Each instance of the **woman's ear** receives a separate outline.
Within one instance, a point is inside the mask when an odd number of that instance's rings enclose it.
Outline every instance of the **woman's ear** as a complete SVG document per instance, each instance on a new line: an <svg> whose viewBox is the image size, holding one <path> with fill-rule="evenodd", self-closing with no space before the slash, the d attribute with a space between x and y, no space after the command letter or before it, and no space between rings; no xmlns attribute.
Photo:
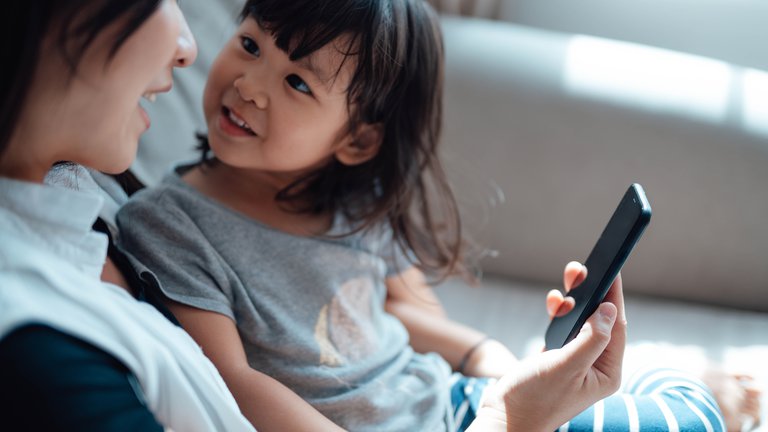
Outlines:
<svg viewBox="0 0 768 432"><path fill-rule="evenodd" d="M335 155L336 159L343 164L349 166L359 165L370 160L377 155L383 140L382 125L378 124L363 124L358 128L357 132L349 137L344 144L337 149Z"/></svg>

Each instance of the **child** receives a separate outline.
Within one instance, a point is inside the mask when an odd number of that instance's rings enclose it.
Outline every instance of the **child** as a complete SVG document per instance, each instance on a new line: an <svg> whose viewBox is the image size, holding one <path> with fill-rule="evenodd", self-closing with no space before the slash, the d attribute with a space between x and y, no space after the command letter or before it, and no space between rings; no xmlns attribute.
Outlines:
<svg viewBox="0 0 768 432"><path fill-rule="evenodd" d="M515 357L502 345L446 318L425 282L424 274L446 275L462 271L459 216L436 153L441 124L442 46L437 17L422 0L376 1L347 0L253 1L246 3L241 26L213 64L205 90L204 110L209 129L202 163L177 169L159 188L138 195L117 215L125 247L158 274L173 312L221 371L247 417L259 428L322 430L338 425L351 430L446 430L465 427L472 417L460 418L466 406L475 409L487 381L451 377L451 369L469 376L500 376L515 365ZM717 410L705 394L686 384L680 390L704 399L690 402L703 416L687 420L720 427ZM666 420L659 412L640 411L648 423ZM630 420L606 417L609 421L626 426ZM270 424L270 416L282 421Z"/></svg>

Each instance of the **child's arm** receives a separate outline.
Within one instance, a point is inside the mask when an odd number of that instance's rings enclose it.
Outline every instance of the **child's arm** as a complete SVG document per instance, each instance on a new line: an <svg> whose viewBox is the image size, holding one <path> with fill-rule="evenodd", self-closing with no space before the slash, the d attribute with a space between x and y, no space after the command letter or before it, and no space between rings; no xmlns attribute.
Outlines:
<svg viewBox="0 0 768 432"><path fill-rule="evenodd" d="M407 303L419 308L423 312L427 312L436 317L446 318L447 314L440 300L435 294L432 288L427 282L422 272L415 267L411 267L397 275L387 278L386 282L387 290L387 301L394 301Z"/></svg>
<svg viewBox="0 0 768 432"><path fill-rule="evenodd" d="M342 430L287 387L276 380L250 367L239 335L235 324L230 318L220 314L191 307L170 301L168 306L185 329L202 348L204 352L217 368L236 400L245 417L260 431L301 431L316 430L331 431Z"/></svg>
<svg viewBox="0 0 768 432"><path fill-rule="evenodd" d="M415 268L411 268L386 280L388 293L385 307L388 312L400 319L409 332L412 345L417 352L438 352L456 370L468 376L482 376L499 377L509 370L517 361L514 355L500 342L490 339L478 331L448 318L438 299L426 281L422 272Z"/></svg>

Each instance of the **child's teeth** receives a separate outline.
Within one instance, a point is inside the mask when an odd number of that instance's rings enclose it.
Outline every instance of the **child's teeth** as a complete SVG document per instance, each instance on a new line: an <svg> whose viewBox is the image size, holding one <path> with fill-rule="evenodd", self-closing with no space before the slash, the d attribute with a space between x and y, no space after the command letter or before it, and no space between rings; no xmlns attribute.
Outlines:
<svg viewBox="0 0 768 432"><path fill-rule="evenodd" d="M230 111L229 113L229 117L231 121L240 127L247 130L251 130L248 124L243 120L237 117Z"/></svg>

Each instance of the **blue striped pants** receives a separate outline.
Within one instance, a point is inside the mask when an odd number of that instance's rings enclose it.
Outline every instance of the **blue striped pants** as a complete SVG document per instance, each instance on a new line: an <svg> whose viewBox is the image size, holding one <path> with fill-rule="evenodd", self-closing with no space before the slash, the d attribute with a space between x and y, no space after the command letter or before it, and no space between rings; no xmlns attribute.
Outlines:
<svg viewBox="0 0 768 432"><path fill-rule="evenodd" d="M705 385L698 379L678 370L668 369L648 369L637 373L629 380L624 390L593 405L559 428L557 432L659 432L663 431L678 432L724 432L725 428L721 413L713 397ZM464 431L472 421L479 405L483 390L489 383L489 379L465 377L455 373L453 379L451 393L456 431Z"/></svg>

